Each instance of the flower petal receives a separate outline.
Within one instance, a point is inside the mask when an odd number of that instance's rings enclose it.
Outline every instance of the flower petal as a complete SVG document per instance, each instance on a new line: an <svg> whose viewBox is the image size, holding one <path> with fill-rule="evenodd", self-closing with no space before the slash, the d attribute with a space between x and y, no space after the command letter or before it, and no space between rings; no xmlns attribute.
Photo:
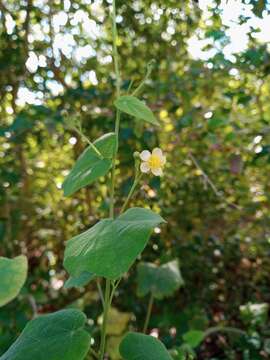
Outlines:
<svg viewBox="0 0 270 360"><path fill-rule="evenodd" d="M165 165L166 161L166 156L163 155L161 158L161 164L162 166Z"/></svg>
<svg viewBox="0 0 270 360"><path fill-rule="evenodd" d="M157 155L155 156L162 157L163 155L162 150L159 148L154 148L152 152L152 154Z"/></svg>
<svg viewBox="0 0 270 360"><path fill-rule="evenodd" d="M145 150L141 152L140 155L141 160L146 161L150 158L151 154L148 150Z"/></svg>
<svg viewBox="0 0 270 360"><path fill-rule="evenodd" d="M162 176L163 174L163 172L161 168L157 168L159 169L151 169L152 173L156 176Z"/></svg>
<svg viewBox="0 0 270 360"><path fill-rule="evenodd" d="M141 172L146 173L148 173L150 170L150 168L147 162L142 162L140 166L140 168Z"/></svg>

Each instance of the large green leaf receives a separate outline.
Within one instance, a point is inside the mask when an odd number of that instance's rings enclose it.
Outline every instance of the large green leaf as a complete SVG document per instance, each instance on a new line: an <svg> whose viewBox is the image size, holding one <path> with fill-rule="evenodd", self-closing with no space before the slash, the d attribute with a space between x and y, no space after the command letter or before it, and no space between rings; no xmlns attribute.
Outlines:
<svg viewBox="0 0 270 360"><path fill-rule="evenodd" d="M80 310L72 309L59 311L51 314L41 316L33 320L28 323L19 337L12 346L8 349L6 353L0 357L0 360L81 360L85 358L90 346L90 335L83 329L86 321L86 316Z"/></svg>
<svg viewBox="0 0 270 360"><path fill-rule="evenodd" d="M76 276L85 271L91 272L97 275L112 279L116 279L122 274L126 272L135 260L138 255L142 252L149 238L153 228L164 221L162 217L147 209L139 208L133 208L126 211L116 219L103 219L90 229L68 241L64 257L64 265L67 270L72 276Z"/></svg>
<svg viewBox="0 0 270 360"><path fill-rule="evenodd" d="M17 296L26 280L27 272L27 259L23 254L13 259L3 258L5 257L0 257L0 307L6 304L12 300Z"/></svg>
<svg viewBox="0 0 270 360"><path fill-rule="evenodd" d="M116 138L114 133L108 133L96 140L94 144L100 153L101 153L102 157L98 155L96 151L89 145L85 150L80 156L76 162L74 166L64 181L62 186L64 191L64 195L68 196L72 194L83 187L92 183L97 179L102 176L106 175L110 169L113 155L115 150L116 144Z"/></svg>
<svg viewBox="0 0 270 360"><path fill-rule="evenodd" d="M126 360L172 360L172 358L163 344L157 339L151 336L146 335L139 333L135 333L131 332L126 335L120 344L119 351L122 357Z"/></svg>
<svg viewBox="0 0 270 360"><path fill-rule="evenodd" d="M65 282L64 287L67 288L78 287L82 287L86 286L89 282L95 278L95 274L93 274L89 272L83 272L77 276L72 276Z"/></svg>
<svg viewBox="0 0 270 360"><path fill-rule="evenodd" d="M161 299L167 296L169 296L181 286L184 284L179 268L178 260L174 260L160 266L158 266L152 263L140 263L138 266L138 287L137 292L139 296L144 296L151 291L155 298Z"/></svg>
<svg viewBox="0 0 270 360"><path fill-rule="evenodd" d="M116 108L123 112L135 117L135 118L146 121L155 125L159 125L159 122L158 122L150 108L148 107L141 101L137 98L133 96L131 96L125 95L127 96L122 96L117 99L114 104Z"/></svg>

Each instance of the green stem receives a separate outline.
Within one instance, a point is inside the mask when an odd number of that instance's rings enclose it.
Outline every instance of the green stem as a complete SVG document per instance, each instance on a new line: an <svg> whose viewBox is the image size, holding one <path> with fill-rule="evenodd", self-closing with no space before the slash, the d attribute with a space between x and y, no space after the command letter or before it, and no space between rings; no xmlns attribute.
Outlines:
<svg viewBox="0 0 270 360"><path fill-rule="evenodd" d="M118 98L120 96L121 78L119 68L118 54L117 47L117 41L118 35L117 31L116 18L116 0L113 0L113 10L112 17L113 37L113 50L114 66L116 78L116 94Z"/></svg>
<svg viewBox="0 0 270 360"><path fill-rule="evenodd" d="M100 152L97 148L87 137L87 136L84 135L83 132L76 128L72 128L89 144L89 145L97 155L99 158L104 159L103 155Z"/></svg>
<svg viewBox="0 0 270 360"><path fill-rule="evenodd" d="M102 327L101 334L101 340L99 356L99 360L103 360L105 351L106 339L106 331L109 311L112 299L111 294L111 281L108 279L106 279L105 295L104 304L104 311ZM117 99L120 95L121 80L119 68L117 46L117 37L116 14L116 0L113 0L112 22L113 44L113 50L114 66L116 78L116 95ZM119 129L120 123L120 113L117 109L116 115L115 128L116 144L116 148L113 156L112 163L111 179L110 194L110 217L114 219L114 205L115 183L116 161L118 150Z"/></svg>
<svg viewBox="0 0 270 360"><path fill-rule="evenodd" d="M116 14L116 0L113 0L112 24L113 34L113 49L114 67L116 78L116 98L120 97L121 78L119 68L118 54L117 47L117 41L118 33L117 35ZM119 136L120 116L120 112L117 108L116 114L115 129L116 143L116 147L114 155L112 161L111 184L110 195L110 217L114 218L114 206L115 180L116 160L118 149Z"/></svg>
<svg viewBox="0 0 270 360"><path fill-rule="evenodd" d="M245 336L246 334L246 332L240 329L232 327L226 327L218 326L216 327L212 327L206 330L205 333L204 337L206 338L207 337L214 333L218 332L222 332L236 334L240 336Z"/></svg>
<svg viewBox="0 0 270 360"><path fill-rule="evenodd" d="M120 277L117 281L113 282L112 287L112 289L110 299L110 303L111 303L115 292L118 286L121 281L122 278Z"/></svg>
<svg viewBox="0 0 270 360"><path fill-rule="evenodd" d="M106 335L106 331L108 316L110 305L110 293L111 283L109 279L106 279L105 296L104 310L103 317L102 326L101 337L100 352L99 356L99 360L103 360L104 355L105 351Z"/></svg>
<svg viewBox="0 0 270 360"><path fill-rule="evenodd" d="M136 175L132 186L124 203L120 211L120 214L124 212L125 211L130 200L136 188L137 184L138 184L140 179L141 179L142 174L138 174L140 175Z"/></svg>
<svg viewBox="0 0 270 360"><path fill-rule="evenodd" d="M98 359L98 355L91 347L90 349L90 353L97 359Z"/></svg>
<svg viewBox="0 0 270 360"><path fill-rule="evenodd" d="M151 293L148 305L147 312L143 328L143 333L146 333L149 323L149 322L151 315L154 299L154 297L152 293Z"/></svg>
<svg viewBox="0 0 270 360"><path fill-rule="evenodd" d="M129 94L133 85L133 80L131 80L128 87L127 92L127 94Z"/></svg>
<svg viewBox="0 0 270 360"><path fill-rule="evenodd" d="M100 280L98 279L97 278L96 282L98 290L99 295L102 303L103 309L105 308L105 303L102 289L100 284Z"/></svg>
<svg viewBox="0 0 270 360"><path fill-rule="evenodd" d="M114 197L115 195L115 182L116 164L116 160L118 149L119 128L120 120L120 114L119 110L117 110L116 115L115 131L116 139L116 148L115 152L113 156L112 163L111 179L110 194L110 209L109 213L111 218L114 218L114 205L115 201Z"/></svg>
<svg viewBox="0 0 270 360"><path fill-rule="evenodd" d="M132 95L135 96L139 95L139 94L145 85L145 84L149 78L153 69L153 66L155 62L156 61L152 60L149 63L148 62L146 74L144 78L137 88L133 91Z"/></svg>

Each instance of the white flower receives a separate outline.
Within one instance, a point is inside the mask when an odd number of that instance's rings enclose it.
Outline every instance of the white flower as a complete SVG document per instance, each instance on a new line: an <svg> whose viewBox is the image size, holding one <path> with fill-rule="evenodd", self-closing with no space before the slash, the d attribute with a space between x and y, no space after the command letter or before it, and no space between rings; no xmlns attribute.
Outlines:
<svg viewBox="0 0 270 360"><path fill-rule="evenodd" d="M163 154L162 150L160 148L156 148L151 153L147 150L142 151L140 154L140 158L142 161L141 166L140 164L140 169L143 173L147 173L151 171L155 176L161 176L163 173L163 168L166 162L166 158Z"/></svg>

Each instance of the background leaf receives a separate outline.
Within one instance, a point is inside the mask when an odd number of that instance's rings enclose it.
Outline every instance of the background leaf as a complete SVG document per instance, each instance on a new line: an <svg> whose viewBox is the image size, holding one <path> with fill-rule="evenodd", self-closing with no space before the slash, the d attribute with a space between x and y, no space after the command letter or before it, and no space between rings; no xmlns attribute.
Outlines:
<svg viewBox="0 0 270 360"><path fill-rule="evenodd" d="M121 96L114 103L117 109L134 117L147 122L151 123L155 125L159 125L159 122L158 122L150 108L137 98L133 96Z"/></svg>
<svg viewBox="0 0 270 360"><path fill-rule="evenodd" d="M55 360L81 360L85 358L90 346L90 336L84 329L84 325L86 321L86 317L81 311L73 309L59 311L51 314L41 316L29 322L19 337L6 353L0 357L0 360Z"/></svg>
<svg viewBox="0 0 270 360"><path fill-rule="evenodd" d="M151 291L155 298L161 299L165 297L173 294L179 287L185 285L183 280L179 269L179 265L177 260L173 260L165 264L158 266L152 263L140 263L138 266L138 287L137 292L138 296L144 296Z"/></svg>
<svg viewBox="0 0 270 360"><path fill-rule="evenodd" d="M109 170L110 170L112 157L115 150L116 142L116 138L114 133L109 133L99 138L94 144L103 156L105 158L100 158L96 152L89 145L81 155L76 162L74 166L66 178L62 186L64 191L64 195L68 196L72 194L81 188L92 183L97 179L102 176L106 175Z"/></svg>
<svg viewBox="0 0 270 360"><path fill-rule="evenodd" d="M6 304L12 300L17 296L21 289L26 279L27 275L27 258L23 255L22 255L12 259L5 258L0 256L0 307Z"/></svg>
<svg viewBox="0 0 270 360"><path fill-rule="evenodd" d="M122 357L126 360L173 360L164 345L157 339L151 336L146 335L139 333L133 333L131 332L126 335L122 341L119 348L120 353Z"/></svg>
<svg viewBox="0 0 270 360"><path fill-rule="evenodd" d="M193 348L197 347L202 341L204 338L205 334L203 331L197 330L191 330L189 331L183 335L183 337L184 341L188 344Z"/></svg>
<svg viewBox="0 0 270 360"><path fill-rule="evenodd" d="M68 241L64 257L64 266L71 275L75 276L85 271L91 272L97 275L113 279L117 278L128 270L137 257L143 250L149 238L153 228L164 221L162 217L147 209L139 208L131 208L114 220L112 219L103 219L90 229Z"/></svg>

